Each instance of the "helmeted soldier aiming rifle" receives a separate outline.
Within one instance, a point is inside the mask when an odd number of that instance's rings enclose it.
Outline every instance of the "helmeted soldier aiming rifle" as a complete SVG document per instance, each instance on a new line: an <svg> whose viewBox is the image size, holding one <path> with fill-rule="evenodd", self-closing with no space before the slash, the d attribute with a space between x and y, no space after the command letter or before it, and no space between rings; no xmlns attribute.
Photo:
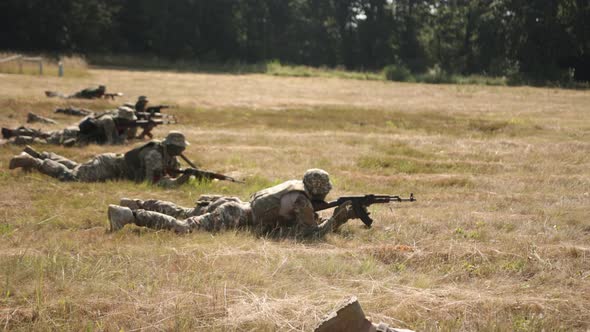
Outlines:
<svg viewBox="0 0 590 332"><path fill-rule="evenodd" d="M35 143L42 144L49 144L69 146L91 144L91 143L112 145L125 143L128 135L127 131L131 123L133 126L137 120L132 109L122 106L115 110L109 111L99 114L91 114L80 121L77 127L73 126L61 130L47 131L22 126L14 129L2 128L2 134L3 138L7 139L12 143L20 145L31 144Z"/></svg>
<svg viewBox="0 0 590 332"><path fill-rule="evenodd" d="M114 100L114 98L119 96L123 96L123 93L118 92L116 93L106 93L106 85L100 85L96 88L90 87L82 90L70 95L68 95L54 91L45 91L45 95L48 97L57 97L67 99L101 99L99 98L109 99L109 98Z"/></svg>
<svg viewBox="0 0 590 332"><path fill-rule="evenodd" d="M195 230L216 231L224 229L251 229L260 234L303 237L321 237L328 233L336 230L348 220L358 218L349 201L345 202L335 209L331 218L323 220L315 213L312 201L317 200L323 201L332 188L328 173L319 169L311 169L305 172L302 180L291 180L270 188L259 191L252 196L249 202L243 202L235 197L209 196L201 196L195 208L184 208L169 202L153 200L122 199L120 205L110 205L108 211L111 231L117 231L129 223L155 229L166 229L184 233Z"/></svg>
<svg viewBox="0 0 590 332"><path fill-rule="evenodd" d="M26 171L35 170L63 181L97 182L111 180L127 179L139 182L145 181L164 186L176 186L187 182L194 173L183 172L176 157L182 154L188 144L183 134L172 130L163 141L154 140L133 149L124 154L106 153L98 155L85 163L79 163L50 152L39 153L27 146L21 154L13 157L8 165L10 169L22 168Z"/></svg>

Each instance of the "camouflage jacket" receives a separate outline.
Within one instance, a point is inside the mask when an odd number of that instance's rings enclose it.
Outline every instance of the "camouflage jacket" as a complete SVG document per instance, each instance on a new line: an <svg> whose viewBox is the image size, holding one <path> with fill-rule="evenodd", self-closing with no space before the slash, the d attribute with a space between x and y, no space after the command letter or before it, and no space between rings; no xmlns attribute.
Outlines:
<svg viewBox="0 0 590 332"><path fill-rule="evenodd" d="M317 227L317 218L310 200L310 195L305 189L301 180L291 180L270 188L255 193L251 198L250 202L252 210L254 226L259 227L263 232L267 232L277 229L291 228L308 229L312 229Z"/></svg>
<svg viewBox="0 0 590 332"><path fill-rule="evenodd" d="M130 179L138 182L145 181L149 181L153 183L157 183L165 177L174 177L181 166L176 157L171 156L167 153L166 148L160 141L155 140L149 142L130 151L125 154L125 159L127 166L127 172Z"/></svg>

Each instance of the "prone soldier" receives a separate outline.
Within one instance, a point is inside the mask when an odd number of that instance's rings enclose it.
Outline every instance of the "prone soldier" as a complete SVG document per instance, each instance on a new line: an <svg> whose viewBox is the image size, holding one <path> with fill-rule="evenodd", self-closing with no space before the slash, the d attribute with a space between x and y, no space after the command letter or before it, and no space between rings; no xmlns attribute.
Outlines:
<svg viewBox="0 0 590 332"><path fill-rule="evenodd" d="M75 93L71 96L68 98L94 99L101 98L103 98L106 92L106 86L104 85L100 85L96 88L87 88Z"/></svg>
<svg viewBox="0 0 590 332"><path fill-rule="evenodd" d="M39 144L49 144L69 146L75 145L78 140L79 132L78 127L72 126L61 130L49 131L46 132L41 130L28 127L21 126L14 129L2 128L2 137L10 142L14 144L21 145L36 143Z"/></svg>
<svg viewBox="0 0 590 332"><path fill-rule="evenodd" d="M137 120L132 109L123 106L114 111L110 111L97 115L92 114L86 117L79 123L77 127L69 127L65 129L47 132L40 130L22 126L15 129L2 128L2 135L5 139L9 139L12 143L22 145L35 143L71 146L76 144L81 145L92 143L113 145L114 144L125 144L128 134L127 135L128 126L123 125Z"/></svg>
<svg viewBox="0 0 590 332"><path fill-rule="evenodd" d="M107 99L109 98L113 99L117 96L122 96L122 93L106 93L106 85L100 85L96 88L90 87L82 90L70 95L66 95L55 91L45 91L45 95L48 97L58 97L66 99L70 99L74 98L79 99L96 99L103 98Z"/></svg>
<svg viewBox="0 0 590 332"><path fill-rule="evenodd" d="M126 143L128 136L127 131L129 127L124 124L132 123L137 120L136 116L131 108L125 106L121 106L115 111L111 111L97 115L85 117L79 124L80 133L79 142L82 145L95 142L95 143L113 145Z"/></svg>
<svg viewBox="0 0 590 332"><path fill-rule="evenodd" d="M248 202L243 202L236 197L201 196L195 208L184 208L169 202L151 200L145 201L129 199L121 199L121 205L109 205L108 214L111 231L117 231L129 223L150 228L174 230L179 233L186 233L194 230L217 231L224 229L238 229L249 228L260 234L289 235L301 237L321 237L330 232L336 230L348 220L358 218L349 201L337 206L331 218L323 220L315 213L312 201L323 200L332 188L328 173L320 169L311 169L305 172L302 180L292 180L255 193Z"/></svg>
<svg viewBox="0 0 590 332"><path fill-rule="evenodd" d="M172 130L163 141L154 140L131 150L124 154L105 153L96 156L85 163L78 163L53 153L47 152L39 153L28 147L20 154L10 159L9 169L23 168L26 172L35 169L44 174L65 181L96 182L121 179L130 179L138 182L145 181L164 186L176 186L187 182L191 174L180 174L180 165L176 157L182 153L188 144L183 134Z"/></svg>
<svg viewBox="0 0 590 332"><path fill-rule="evenodd" d="M81 116L87 116L93 114L94 112L90 110L82 108L77 108L69 106L68 107L62 108L58 108L54 110L54 113L60 113L68 115Z"/></svg>

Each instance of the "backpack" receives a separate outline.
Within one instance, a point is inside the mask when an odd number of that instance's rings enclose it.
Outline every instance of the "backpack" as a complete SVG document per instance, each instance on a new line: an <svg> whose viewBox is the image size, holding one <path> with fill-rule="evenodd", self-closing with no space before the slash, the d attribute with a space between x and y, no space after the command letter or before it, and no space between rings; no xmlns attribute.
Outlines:
<svg viewBox="0 0 590 332"><path fill-rule="evenodd" d="M87 135L91 135L92 134L98 129L97 120L92 117L88 116L82 120L79 124L79 129L81 134Z"/></svg>

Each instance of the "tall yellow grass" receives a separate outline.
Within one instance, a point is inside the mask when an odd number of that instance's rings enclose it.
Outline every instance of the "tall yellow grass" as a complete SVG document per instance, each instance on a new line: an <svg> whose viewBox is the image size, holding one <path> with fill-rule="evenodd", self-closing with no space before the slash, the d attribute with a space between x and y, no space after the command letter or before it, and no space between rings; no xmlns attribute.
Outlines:
<svg viewBox="0 0 590 332"><path fill-rule="evenodd" d="M59 182L36 173L27 174L6 169L11 156L20 152L20 147L0 146L0 323L6 330L169 330L242 331L309 330L344 297L355 294L372 320L425 331L586 331L590 326L590 172L589 92L552 89L410 84L318 78L300 78L165 73L153 71L90 70L92 77L66 78L3 75L0 81L0 123L13 127L24 121L27 110L56 118L61 124L45 127L49 129L72 123L75 119L51 113L53 108L74 102L44 98L43 91L50 88L70 92L99 82L126 94L122 101L77 101L74 105L101 110L146 94L154 104L174 102L181 125L156 127L155 134L161 138L169 129L183 130L191 144L186 153L202 167L246 179L245 185L222 182L192 183L174 191L124 182L89 184ZM246 200L251 192L284 180L298 178L311 166L329 170L335 185L329 199L344 194L383 193L417 196L419 202L370 207L375 224L369 231L358 221L349 222L339 234L331 234L323 241L274 240L234 231L215 234L195 233L183 237L129 226L117 234L107 234L106 207L124 197L167 199L190 207L202 192L235 195ZM129 147L90 146L84 150L36 146L82 161L100 152L125 152Z"/></svg>

